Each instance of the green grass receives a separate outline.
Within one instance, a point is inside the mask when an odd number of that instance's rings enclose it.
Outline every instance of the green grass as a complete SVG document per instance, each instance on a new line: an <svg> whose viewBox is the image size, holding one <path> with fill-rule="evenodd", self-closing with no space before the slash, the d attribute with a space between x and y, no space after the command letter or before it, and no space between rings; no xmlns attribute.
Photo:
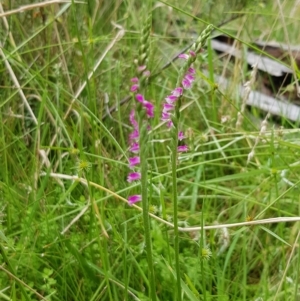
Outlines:
<svg viewBox="0 0 300 301"><path fill-rule="evenodd" d="M136 75L135 61L139 55L140 34L152 1L99 1L85 3L53 4L40 9L38 5L34 8L1 17L0 39L2 48L0 67L0 249L1 255L0 300L83 300L150 300L149 289L151 282L146 253L142 205L128 206L126 197L139 192L140 184L129 184L126 180L128 172L128 136L130 132L129 113L134 103L133 99L121 105L121 100L130 94L130 79ZM157 300L179 300L176 278L175 255L179 256L180 277L182 300L285 300L298 300L300 295L300 270L299 225L298 221L254 224L255 220L300 216L299 179L300 170L299 157L300 153L298 125L282 119L283 128L269 118L266 132L260 137L261 123L267 112L246 111L241 129L235 127L241 100L234 91L234 86L248 81L250 74L243 62L224 62L208 47L196 63L197 75L193 88L184 95L181 118L190 151L180 156L177 183L179 241L178 248L174 244L172 180L170 152L170 134L160 119L163 100L175 86L181 62L175 61L165 70L160 69L193 40L192 33L200 34L209 22L216 27L236 14L237 18L219 29L239 39L246 46L257 38L298 44L299 23L297 1L226 1L221 6L212 1L173 1L155 3L152 16L153 20L149 69L155 75L146 88L147 99L155 103L155 114L148 143L148 188L152 250ZM232 77L232 89L222 93L215 84L215 76L224 70ZM1 6L5 12L19 7L26 2L3 0ZM258 137L255 154L247 165L247 159ZM201 67L209 71L208 78L202 74ZM240 223L240 225L226 228L226 224ZM199 230L199 226L218 226ZM106 114L114 105L117 109Z"/></svg>

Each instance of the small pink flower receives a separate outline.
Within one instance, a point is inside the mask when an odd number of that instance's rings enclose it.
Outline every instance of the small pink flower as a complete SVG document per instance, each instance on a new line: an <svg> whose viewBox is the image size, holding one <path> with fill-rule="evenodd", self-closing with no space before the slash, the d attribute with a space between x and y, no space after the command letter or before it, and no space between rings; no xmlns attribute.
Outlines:
<svg viewBox="0 0 300 301"><path fill-rule="evenodd" d="M154 113L153 109L148 109L147 108L146 113L149 118L153 118L154 117Z"/></svg>
<svg viewBox="0 0 300 301"><path fill-rule="evenodd" d="M135 77L131 79L131 82L134 83L138 83L139 81L140 80L136 77Z"/></svg>
<svg viewBox="0 0 300 301"><path fill-rule="evenodd" d="M128 203L130 206L142 200L141 195L131 195L133 196L129 196L128 199Z"/></svg>
<svg viewBox="0 0 300 301"><path fill-rule="evenodd" d="M193 67L189 67L188 72L190 74L194 75L196 72L194 68Z"/></svg>
<svg viewBox="0 0 300 301"><path fill-rule="evenodd" d="M148 77L152 74L151 73L149 70L147 70L143 72L143 76Z"/></svg>
<svg viewBox="0 0 300 301"><path fill-rule="evenodd" d="M187 54L180 54L179 53L178 58L181 58L187 60L189 59L189 55Z"/></svg>
<svg viewBox="0 0 300 301"><path fill-rule="evenodd" d="M154 105L150 102L146 100L144 100L143 105L143 107L146 109L146 113L148 117L153 118L154 116Z"/></svg>
<svg viewBox="0 0 300 301"><path fill-rule="evenodd" d="M134 157L129 158L129 167L131 168L135 166L136 165L140 164L140 157L138 156Z"/></svg>
<svg viewBox="0 0 300 301"><path fill-rule="evenodd" d="M163 112L168 113L166 112L170 111L174 109L174 105L173 104L165 103L164 102L163 108Z"/></svg>
<svg viewBox="0 0 300 301"><path fill-rule="evenodd" d="M135 130L130 134L129 135L129 139L130 141L139 139L139 131L137 129L133 129Z"/></svg>
<svg viewBox="0 0 300 301"><path fill-rule="evenodd" d="M144 108L149 109L153 109L154 107L154 105L150 102L146 100L144 100L143 104Z"/></svg>
<svg viewBox="0 0 300 301"><path fill-rule="evenodd" d="M188 89L191 88L192 83L187 79L185 77L182 81L182 86L183 84L184 89Z"/></svg>
<svg viewBox="0 0 300 301"><path fill-rule="evenodd" d="M135 142L133 142L130 147L130 151L133 153L138 153L139 151L139 143Z"/></svg>
<svg viewBox="0 0 300 301"><path fill-rule="evenodd" d="M148 117L153 118L154 116L154 105L150 102L146 100L145 99L143 95L141 94L137 94L136 96L136 100L141 103L146 110L146 113Z"/></svg>
<svg viewBox="0 0 300 301"><path fill-rule="evenodd" d="M177 97L181 96L183 93L183 88L182 87L178 87L176 88L172 91L172 95L176 96Z"/></svg>
<svg viewBox="0 0 300 301"><path fill-rule="evenodd" d="M166 112L162 112L162 116L161 120L164 121L169 121L169 120L171 117L170 113Z"/></svg>
<svg viewBox="0 0 300 301"><path fill-rule="evenodd" d="M196 55L196 53L194 51L190 50L190 52L189 52L191 56L195 57Z"/></svg>
<svg viewBox="0 0 300 301"><path fill-rule="evenodd" d="M181 141L185 138L184 134L181 130L178 134L178 140Z"/></svg>
<svg viewBox="0 0 300 301"><path fill-rule="evenodd" d="M131 86L130 91L133 92L137 91L139 87L139 85L135 84Z"/></svg>
<svg viewBox="0 0 300 301"><path fill-rule="evenodd" d="M173 123L170 119L167 123L167 127L169 128L173 127Z"/></svg>
<svg viewBox="0 0 300 301"><path fill-rule="evenodd" d="M145 100L143 95L141 94L137 94L136 96L136 100L141 103L143 103Z"/></svg>
<svg viewBox="0 0 300 301"><path fill-rule="evenodd" d="M134 117L135 117L135 112L136 111L132 110L129 115L129 118L130 122L135 129L138 127L138 124Z"/></svg>
<svg viewBox="0 0 300 301"><path fill-rule="evenodd" d="M195 80L195 76L191 74L187 73L185 76L185 79L189 80L191 83Z"/></svg>
<svg viewBox="0 0 300 301"><path fill-rule="evenodd" d="M130 182L136 181L141 179L141 173L137 172L132 172L134 173L130 173L127 178L127 181Z"/></svg>
<svg viewBox="0 0 300 301"><path fill-rule="evenodd" d="M178 146L177 148L178 152L184 152L188 151L188 147L185 145L181 145L183 146Z"/></svg>
<svg viewBox="0 0 300 301"><path fill-rule="evenodd" d="M170 95L165 98L165 99L167 103L171 104L175 102L177 100L178 96L172 95Z"/></svg>
<svg viewBox="0 0 300 301"><path fill-rule="evenodd" d="M143 66L140 66L136 69L140 72L141 72L145 70L146 69L146 65L141 65Z"/></svg>

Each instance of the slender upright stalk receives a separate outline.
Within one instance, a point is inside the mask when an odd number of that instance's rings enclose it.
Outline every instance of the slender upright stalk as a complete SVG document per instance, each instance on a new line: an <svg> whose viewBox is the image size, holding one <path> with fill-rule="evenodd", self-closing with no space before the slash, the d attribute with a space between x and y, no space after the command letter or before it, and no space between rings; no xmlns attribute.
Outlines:
<svg viewBox="0 0 300 301"><path fill-rule="evenodd" d="M140 161L141 175L141 194L142 198L143 218L144 229L146 249L148 266L149 274L149 285L151 300L156 301L155 278L153 262L152 251L151 235L150 228L149 211L148 192L147 169L148 171L147 160L147 156L148 144L147 146L148 135L146 126L145 122L143 125L140 121L141 126L140 127L140 154L141 163Z"/></svg>
<svg viewBox="0 0 300 301"><path fill-rule="evenodd" d="M152 103L146 100L144 96L146 83L150 74L150 70L147 70L147 65L149 57L150 47L150 35L152 24L152 15L150 13L142 30L139 52L138 63L138 77L132 78L131 92L136 93L135 96L136 103L135 104L136 109L131 112L129 118L134 130L129 136L130 144L130 152L134 154L134 157L129 158L129 165L131 168L135 168L139 166L139 170L132 172L128 175L128 182L141 180L141 194L128 197L129 205L141 201L142 201L145 240L149 275L149 294L152 301L156 301L156 287L152 253L151 234L150 230L149 211L148 190L147 157L148 153L149 119L154 118L154 107ZM136 121L135 116L138 115L138 122Z"/></svg>
<svg viewBox="0 0 300 301"><path fill-rule="evenodd" d="M191 88L192 84L195 79L196 70L191 66L196 59L198 53L201 49L206 41L214 26L209 25L202 33L192 47L189 53L182 54L178 57L185 59L186 61L179 73L178 79L176 84L176 88L172 91L170 95L165 98L166 102L163 107L162 120L166 121L167 126L171 129L171 157L172 179L173 218L174 228L174 241L175 263L176 279L177 293L176 300L181 301L182 299L180 270L179 251L179 241L178 218L178 202L177 179L177 175L178 153L189 150L186 145L178 145L178 143L184 139L184 135L182 131L179 131L180 125L180 110L183 92L187 89Z"/></svg>
<svg viewBox="0 0 300 301"><path fill-rule="evenodd" d="M179 242L178 219L178 203L177 180L177 158L178 154L177 150L178 140L178 128L179 127L175 126L172 131L172 135L173 137L172 141L174 144L172 147L171 159L172 171L172 185L173 189L172 193L173 205L173 212L174 234L174 241L175 261L175 265L177 288L177 299L178 301L182 300L181 297L181 279L180 272L179 249Z"/></svg>

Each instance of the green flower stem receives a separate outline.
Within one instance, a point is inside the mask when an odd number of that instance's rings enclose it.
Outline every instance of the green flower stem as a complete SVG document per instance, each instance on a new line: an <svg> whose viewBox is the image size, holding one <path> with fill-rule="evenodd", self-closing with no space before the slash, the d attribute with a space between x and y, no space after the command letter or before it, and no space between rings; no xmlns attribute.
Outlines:
<svg viewBox="0 0 300 301"><path fill-rule="evenodd" d="M204 237L205 233L204 228L204 217L203 212L205 212L205 202L203 202L201 218L201 230L200 247L201 254L202 256L202 251L205 245L204 242ZM205 258L201 257L201 262L202 284L203 288L207 287L206 286L206 279L204 276L204 259ZM203 301L205 301L207 300L206 295L206 289L203 289Z"/></svg>
<svg viewBox="0 0 300 301"><path fill-rule="evenodd" d="M178 142L178 126L180 118L180 114L181 98L183 97L178 97L177 104L175 110L175 117L172 121L174 126L171 132L171 157L172 179L172 189L173 209L173 213L174 235L174 244L175 260L175 264L177 295L177 299L175 300L182 301L181 294L181 277L180 272L179 249L179 242L178 219L178 202L177 179L177 171L178 149L177 150Z"/></svg>
<svg viewBox="0 0 300 301"><path fill-rule="evenodd" d="M180 111L182 96L177 99L175 111L175 116L172 121L174 126L171 133L172 144L171 147L171 152L172 184L173 212L174 234L175 267L176 275L177 296L176 300L181 301L181 279L180 272L179 249L179 242L178 219L178 200L177 181L177 177L178 143L178 125L180 121ZM213 26L209 25L202 33L193 45L192 44L191 50L196 54L190 55L188 60L180 70L176 86L177 87L181 86L181 82L188 69L191 65L196 59L197 54L203 46L211 33Z"/></svg>
<svg viewBox="0 0 300 301"><path fill-rule="evenodd" d="M145 238L147 258L149 274L149 282L150 296L152 301L156 301L155 278L153 262L151 236L150 228L149 211L148 193L147 168L148 170L147 163L147 141L148 139L147 124L143 122L144 118L141 118L139 123L140 123L140 156L141 178L141 192L142 200L143 218Z"/></svg>
<svg viewBox="0 0 300 301"><path fill-rule="evenodd" d="M150 294L151 301L156 301L156 287L153 260L151 237L150 226L149 213L148 190L148 176L147 172L148 168L147 164L147 155L148 147L147 143L149 134L147 128L148 122L145 122L147 119L146 115L140 107L139 114L139 122L140 142L139 140L140 148L140 161L141 183L141 195L142 199L143 219L145 239L147 257L149 276L149 286ZM150 13L148 17L142 30L139 52L138 65L140 67L145 65L146 66L148 62L150 50L150 36L152 24L152 13ZM147 77L141 76L140 83L140 90L143 91L146 85ZM152 10L152 0L149 4Z"/></svg>
<svg viewBox="0 0 300 301"><path fill-rule="evenodd" d="M177 299L175 300L181 301L181 277L180 273L179 250L179 242L178 219L178 203L177 180L177 160L178 154L177 150L178 140L178 129L177 125L173 128L172 133L172 144L173 142L172 149L171 157L172 173L172 186L173 212L174 234L174 243L175 261L175 265L177 293Z"/></svg>

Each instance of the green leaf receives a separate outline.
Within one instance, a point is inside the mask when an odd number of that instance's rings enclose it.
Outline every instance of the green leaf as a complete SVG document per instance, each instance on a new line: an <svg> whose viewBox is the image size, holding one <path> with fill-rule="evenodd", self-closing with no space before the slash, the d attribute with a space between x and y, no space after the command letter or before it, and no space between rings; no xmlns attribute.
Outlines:
<svg viewBox="0 0 300 301"><path fill-rule="evenodd" d="M260 226L260 228L261 228L265 231L273 236L277 239L284 243L285 244L291 247L292 247L292 246L276 234L270 230L264 227L265 226Z"/></svg>
<svg viewBox="0 0 300 301"><path fill-rule="evenodd" d="M7 243L9 243L6 237L2 231L0 229L0 238L6 242Z"/></svg>

